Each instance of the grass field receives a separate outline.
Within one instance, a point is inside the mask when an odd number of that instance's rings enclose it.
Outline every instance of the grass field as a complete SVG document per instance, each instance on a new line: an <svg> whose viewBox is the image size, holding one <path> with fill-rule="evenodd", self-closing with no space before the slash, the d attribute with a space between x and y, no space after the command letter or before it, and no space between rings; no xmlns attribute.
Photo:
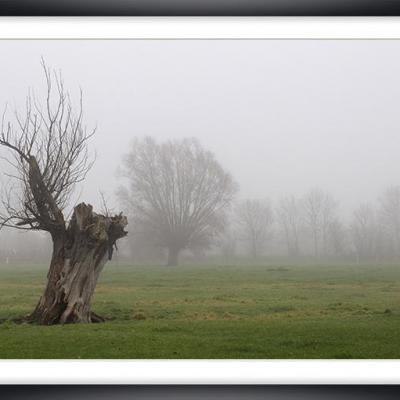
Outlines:
<svg viewBox="0 0 400 400"><path fill-rule="evenodd" d="M204 359L227 358L400 358L400 267L356 266L298 266L294 267L270 266L244 267L203 266L157 267L135 267L108 265L99 282L93 306L94 312L111 319L103 324L54 326L45 327L7 322L0 324L0 358L162 358L200 358ZM0 319L24 315L33 309L42 291L46 273L44 267L0 267Z"/></svg>

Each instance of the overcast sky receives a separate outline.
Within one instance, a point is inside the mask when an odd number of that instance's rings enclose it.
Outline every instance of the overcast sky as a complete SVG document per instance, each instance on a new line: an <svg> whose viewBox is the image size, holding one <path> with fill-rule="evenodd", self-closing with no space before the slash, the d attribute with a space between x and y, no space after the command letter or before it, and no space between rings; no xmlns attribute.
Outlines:
<svg viewBox="0 0 400 400"><path fill-rule="evenodd" d="M27 87L44 88L43 74L40 65L40 56L44 57L49 66L62 70L67 88L76 95L80 86L84 92L85 121L89 128L97 125L97 133L92 143L98 157L95 166L87 179L81 199L98 205L98 191L103 189L111 202L117 185L116 170L134 137L150 135L160 140L171 138L197 137L205 147L212 150L223 165L233 173L241 188L241 196L277 198L286 194L302 194L311 187L319 186L336 196L346 211L363 201L374 201L385 186L400 184L400 41L351 41L319 40L315 41L287 40L194 41L190 40L56 41L15 41L0 41L0 106L23 107Z"/></svg>

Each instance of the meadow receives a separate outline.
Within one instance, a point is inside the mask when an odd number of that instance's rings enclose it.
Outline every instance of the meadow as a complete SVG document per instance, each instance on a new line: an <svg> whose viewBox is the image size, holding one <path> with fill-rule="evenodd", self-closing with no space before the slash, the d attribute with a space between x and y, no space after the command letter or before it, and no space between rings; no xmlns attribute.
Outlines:
<svg viewBox="0 0 400 400"><path fill-rule="evenodd" d="M245 266L134 266L110 264L106 268L98 284L92 310L108 319L105 323L88 325L42 326L15 323L7 320L29 313L35 305L43 289L46 273L45 266L0 266L0 319L8 321L0 323L0 359L32 358L49 359L124 359L247 359L364 358L400 358L400 266L318 266L295 266L273 265Z"/></svg>

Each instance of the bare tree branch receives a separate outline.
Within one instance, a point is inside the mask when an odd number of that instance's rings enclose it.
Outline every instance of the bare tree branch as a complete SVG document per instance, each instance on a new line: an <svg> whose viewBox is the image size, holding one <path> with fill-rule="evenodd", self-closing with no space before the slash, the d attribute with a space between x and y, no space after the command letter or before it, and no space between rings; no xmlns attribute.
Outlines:
<svg viewBox="0 0 400 400"><path fill-rule="evenodd" d="M65 230L65 223L63 212L77 183L82 182L93 163L89 156L87 145L88 141L96 131L88 132L82 121L83 113L82 90L77 113L73 112L69 94L65 89L61 74L50 70L42 58L42 67L44 72L46 84L46 98L43 106L37 99L33 91L29 91L26 101L24 114L15 113L15 123L5 122L6 110L3 114L0 136L0 146L4 147L10 151L12 158L6 160L15 172L8 175L11 180L18 183L18 187L14 187L13 194L9 193L3 196L2 202L4 210L0 216L1 225L10 225L20 228L45 230L51 232L60 229Z"/></svg>

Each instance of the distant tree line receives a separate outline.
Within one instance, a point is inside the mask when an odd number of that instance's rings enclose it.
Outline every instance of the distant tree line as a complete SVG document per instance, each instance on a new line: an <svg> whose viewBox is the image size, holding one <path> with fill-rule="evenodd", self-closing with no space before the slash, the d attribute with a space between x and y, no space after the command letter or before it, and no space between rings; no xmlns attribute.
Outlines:
<svg viewBox="0 0 400 400"><path fill-rule="evenodd" d="M126 178L126 184L118 191L118 196L131 221L129 244L131 257L138 263L145 261L160 262L166 257L169 265L178 264L178 255L185 254L186 260L202 261L208 254L219 255L228 261L240 256L256 259L266 256L281 256L290 260L313 259L319 262L350 261L359 263L400 260L400 187L390 187L380 197L376 205L362 204L347 218L341 217L339 200L320 188L312 188L302 196L289 195L281 198L275 203L267 199L239 199L237 185L229 173L220 166L212 153L204 149L196 139L172 140L160 143L149 137L134 142L124 162L122 175Z"/></svg>
<svg viewBox="0 0 400 400"><path fill-rule="evenodd" d="M281 198L273 208L267 200L242 200L231 215L229 228L221 241L221 252L225 257L247 254L255 258L260 255L283 255L291 259L306 257L322 261L355 261L359 263L378 262L392 262L400 260L400 186L393 186L384 191L375 205L369 204L360 204L347 221L339 214L339 203L333 196L319 188L312 189L301 197L289 196Z"/></svg>
<svg viewBox="0 0 400 400"><path fill-rule="evenodd" d="M120 172L124 182L117 193L117 197L130 222L130 234L126 242L121 244L119 258L132 263L166 263L170 265L178 264L180 256L184 256L186 262L202 262L210 256L219 256L227 263L241 257L257 260L270 256L276 256L291 261L312 259L318 262L395 262L400 260L400 186L393 186L386 189L374 204L362 203L345 218L340 212L340 202L329 193L319 188L313 188L301 196L287 195L277 200L240 198L237 184L229 173L223 169L211 152L204 149L196 139L171 140L160 144L149 137L135 140L125 158ZM21 240L20 235L6 230L0 234L0 264L16 262L38 262L47 258L50 251L47 236L34 232L28 240Z"/></svg>

